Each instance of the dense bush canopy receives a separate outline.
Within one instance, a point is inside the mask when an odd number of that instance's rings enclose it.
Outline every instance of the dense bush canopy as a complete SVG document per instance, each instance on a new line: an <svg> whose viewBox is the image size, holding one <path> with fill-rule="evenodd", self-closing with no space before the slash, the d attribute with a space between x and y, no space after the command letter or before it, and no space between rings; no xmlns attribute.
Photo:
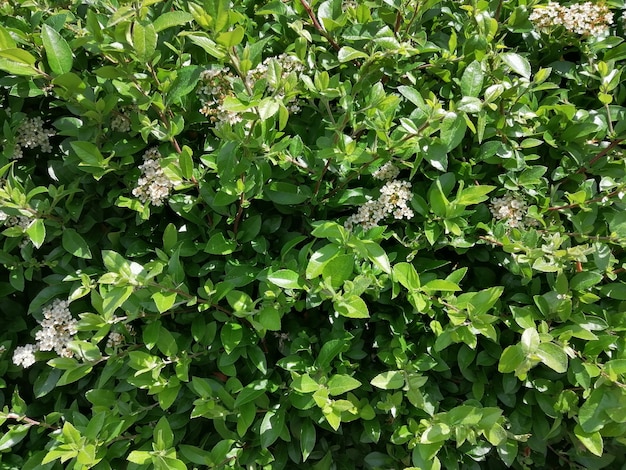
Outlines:
<svg viewBox="0 0 626 470"><path fill-rule="evenodd" d="M622 468L626 463L626 177L622 143L626 136L626 89L621 80L626 54L623 27L624 2L541 4L532 0L227 1L7 0L0 1L0 225L0 409L0 469L147 469L236 468L259 469Z"/></svg>

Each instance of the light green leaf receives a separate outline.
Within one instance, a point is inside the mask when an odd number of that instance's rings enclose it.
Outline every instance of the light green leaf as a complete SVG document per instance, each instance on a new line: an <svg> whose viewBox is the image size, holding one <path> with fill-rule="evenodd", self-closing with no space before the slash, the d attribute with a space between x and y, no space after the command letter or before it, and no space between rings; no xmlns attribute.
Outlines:
<svg viewBox="0 0 626 470"><path fill-rule="evenodd" d="M526 355L522 349L521 345L513 345L507 347L503 352L500 358L498 366L498 371L502 373L508 373L513 372L526 360Z"/></svg>
<svg viewBox="0 0 626 470"><path fill-rule="evenodd" d="M144 22L134 22L133 27L132 38L133 44L137 58L141 63L147 63L151 61L155 53L158 37L158 35L152 23Z"/></svg>
<svg viewBox="0 0 626 470"><path fill-rule="evenodd" d="M601 435L599 431L591 432L592 433L585 432L579 424L576 424L574 428L574 433L581 443L592 453L597 456L601 457L603 453L603 440Z"/></svg>
<svg viewBox="0 0 626 470"><path fill-rule="evenodd" d="M336 374L331 377L327 384L329 391L330 395L334 396L339 395L358 388L361 384L361 382L348 375L344 374Z"/></svg>
<svg viewBox="0 0 626 470"><path fill-rule="evenodd" d="M32 242L35 247L38 248L44 243L46 234L46 230L44 222L42 219L35 219L28 227L26 230L26 233Z"/></svg>
<svg viewBox="0 0 626 470"><path fill-rule="evenodd" d="M348 297L343 297L339 300L334 302L335 310L341 315L350 318L369 318L369 311L365 302L358 296L353 295Z"/></svg>
<svg viewBox="0 0 626 470"><path fill-rule="evenodd" d="M348 46L344 46L339 50L338 54L338 58L341 63L349 62L350 61L361 58L366 58L370 56L364 52L360 51Z"/></svg>
<svg viewBox="0 0 626 470"><path fill-rule="evenodd" d="M152 296L153 301L154 301L159 313L163 313L171 309L175 302L176 298L176 292L170 292L163 291L159 292L155 292Z"/></svg>
<svg viewBox="0 0 626 470"><path fill-rule="evenodd" d="M233 30L225 32L220 33L216 38L216 42L221 45L225 47L230 48L240 44L243 39L244 35L244 30L242 26L236 26Z"/></svg>
<svg viewBox="0 0 626 470"><path fill-rule="evenodd" d="M60 75L71 71L73 64L72 50L64 38L54 29L45 23L42 27L41 39L45 50L48 63L51 69L55 74Z"/></svg>
<svg viewBox="0 0 626 470"><path fill-rule="evenodd" d="M512 53L504 53L500 55L501 59L516 73L521 76L527 79L530 79L531 73L531 67L529 62L527 59L516 53Z"/></svg>
<svg viewBox="0 0 626 470"><path fill-rule="evenodd" d="M268 275L267 279L273 284L283 288L290 289L300 289L303 287L299 279L298 273L288 269L280 269Z"/></svg>
<svg viewBox="0 0 626 470"><path fill-rule="evenodd" d="M461 78L461 91L463 96L474 97L478 97L482 88L484 78L484 74L482 71L481 63L477 61L472 61L465 69Z"/></svg>
<svg viewBox="0 0 626 470"><path fill-rule="evenodd" d="M543 363L558 373L565 373L567 369L568 360L563 348L553 343L542 343L536 353L540 358Z"/></svg>
<svg viewBox="0 0 626 470"><path fill-rule="evenodd" d="M399 389L403 387L405 382L404 373L405 372L397 370L398 371L389 371L381 373L376 376L370 381L371 385L381 389L388 390Z"/></svg>

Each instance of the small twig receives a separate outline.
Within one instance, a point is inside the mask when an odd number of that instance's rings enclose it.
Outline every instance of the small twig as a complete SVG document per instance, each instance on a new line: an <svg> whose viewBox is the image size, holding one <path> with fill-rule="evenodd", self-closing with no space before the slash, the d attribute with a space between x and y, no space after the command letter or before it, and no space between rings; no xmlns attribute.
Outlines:
<svg viewBox="0 0 626 470"><path fill-rule="evenodd" d="M7 419L12 419L21 422L25 423L32 426L38 426L53 430L56 430L60 428L48 424L43 422L37 421L24 415L20 415L16 413L8 413L6 416Z"/></svg>
<svg viewBox="0 0 626 470"><path fill-rule="evenodd" d="M237 235L241 218L243 213L243 207L245 200L245 194L243 191L240 196L240 198L238 208L233 227L233 232L235 236Z"/></svg>
<svg viewBox="0 0 626 470"><path fill-rule="evenodd" d="M592 159L591 159L586 167L582 167L575 173L578 174L584 173L600 159L606 155L614 148L621 143L625 139L621 138L622 139L616 139L611 142L607 147L602 150Z"/></svg>
<svg viewBox="0 0 626 470"><path fill-rule="evenodd" d="M328 40L332 47L338 51L342 48L339 45L326 31L319 22L316 17L314 12L306 0L300 0L300 2L305 9L312 22L314 26L320 33L324 37Z"/></svg>
<svg viewBox="0 0 626 470"><path fill-rule="evenodd" d="M575 208L579 207L583 204L589 204L598 202L602 202L605 198L608 199L618 194L624 190L622 189L616 190L604 196L595 198L588 200L583 203L577 203L560 206L553 206L546 209L552 211L557 211L567 209Z"/></svg>

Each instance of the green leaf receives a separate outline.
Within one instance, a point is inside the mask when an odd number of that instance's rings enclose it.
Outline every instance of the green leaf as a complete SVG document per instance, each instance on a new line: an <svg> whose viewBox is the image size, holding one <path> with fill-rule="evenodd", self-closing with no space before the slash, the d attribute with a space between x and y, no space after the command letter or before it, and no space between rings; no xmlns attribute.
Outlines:
<svg viewBox="0 0 626 470"><path fill-rule="evenodd" d="M603 440L601 435L599 431L589 433L585 432L579 424L576 424L574 428L574 433L580 442L592 453L597 456L601 457L603 453Z"/></svg>
<svg viewBox="0 0 626 470"><path fill-rule="evenodd" d="M154 301L156 306L159 313L164 313L171 309L175 302L177 296L176 292L170 292L162 291L160 292L155 292L152 296L153 301Z"/></svg>
<svg viewBox="0 0 626 470"><path fill-rule="evenodd" d="M266 413L261 423L260 430L260 440L262 448L267 448L275 442L281 434L285 425L285 412L281 409L276 410L271 410Z"/></svg>
<svg viewBox="0 0 626 470"><path fill-rule="evenodd" d="M497 451L500 458L508 467L512 466L515 461L517 457L518 451L518 442L512 439L506 441L502 443L497 447Z"/></svg>
<svg viewBox="0 0 626 470"><path fill-rule="evenodd" d="M153 434L156 450L165 450L173 446L174 439L174 435L171 428L166 416L162 416L157 423L154 429Z"/></svg>
<svg viewBox="0 0 626 470"><path fill-rule="evenodd" d="M450 427L443 423L437 423L432 425L422 434L420 443L425 444L441 442L447 440L450 435L451 431Z"/></svg>
<svg viewBox="0 0 626 470"><path fill-rule="evenodd" d="M381 373L376 376L370 381L371 385L381 389L388 390L399 389L404 387L405 380L404 376L404 372L398 370L396 371L389 371Z"/></svg>
<svg viewBox="0 0 626 470"><path fill-rule="evenodd" d="M265 307L260 310L255 318L260 324L264 329L271 331L281 331L281 315L278 309L270 305Z"/></svg>
<svg viewBox="0 0 626 470"><path fill-rule="evenodd" d="M594 272L585 271L585 272L578 273L570 279L570 289L577 291L583 291L601 282L603 278L602 274Z"/></svg>
<svg viewBox="0 0 626 470"><path fill-rule="evenodd" d="M150 62L155 54L158 36L153 24L146 22L133 22L132 40L135 53L139 62L146 64Z"/></svg>
<svg viewBox="0 0 626 470"><path fill-rule="evenodd" d="M542 343L536 353L540 358L543 363L558 373L565 373L567 369L568 360L563 348L553 343Z"/></svg>
<svg viewBox="0 0 626 470"><path fill-rule="evenodd" d="M237 242L234 240L227 240L223 232L219 232L211 236L205 247L204 251L210 254L221 255L227 255L233 253L237 248Z"/></svg>
<svg viewBox="0 0 626 470"><path fill-rule="evenodd" d="M222 47L219 46L213 41L206 36L199 33L197 34L187 34L186 36L195 44L199 46L206 52L213 57L219 60L225 59L227 55L226 54Z"/></svg>
<svg viewBox="0 0 626 470"><path fill-rule="evenodd" d="M447 152L449 152L458 146L463 139L467 128L467 124L463 116L450 111L446 114L441 123L440 128L440 136L442 143L446 146Z"/></svg>
<svg viewBox="0 0 626 470"><path fill-rule="evenodd" d="M358 296L353 295L348 297L342 297L341 299L334 302L335 310L342 316L350 318L369 318L369 311L365 302Z"/></svg>
<svg viewBox="0 0 626 470"><path fill-rule="evenodd" d="M267 391L269 383L267 379L260 379L252 382L242 389L237 396L234 406L236 409L248 403L252 402L262 395Z"/></svg>
<svg viewBox="0 0 626 470"><path fill-rule="evenodd" d="M286 289L302 289L303 286L299 280L299 274L289 269L280 269L268 275L267 279L273 284Z"/></svg>
<svg viewBox="0 0 626 470"><path fill-rule="evenodd" d="M224 325L221 330L220 335L221 340L224 348L227 354L231 354L234 349L238 346L241 341L243 337L243 327L239 323L229 322Z"/></svg>
<svg viewBox="0 0 626 470"><path fill-rule="evenodd" d="M28 227L26 230L26 233L36 248L41 247L45 240L46 232L44 221L41 219L35 219Z"/></svg>
<svg viewBox="0 0 626 470"><path fill-rule="evenodd" d="M42 74L34 65L36 62L36 58L26 51L16 48L11 48L0 51L0 69L14 75L31 76L37 76Z"/></svg>
<svg viewBox="0 0 626 470"><path fill-rule="evenodd" d="M478 97L482 88L484 78L484 74L482 71L481 63L477 61L472 61L465 69L461 78L461 91L463 96L474 97Z"/></svg>
<svg viewBox="0 0 626 470"><path fill-rule="evenodd" d="M530 79L531 73L531 67L529 62L527 59L516 53L512 53L504 53L500 55L501 59L516 73L521 76L527 79Z"/></svg>
<svg viewBox="0 0 626 470"><path fill-rule="evenodd" d="M348 46L344 46L339 50L338 54L338 58L341 63L352 61L356 59L363 58L367 59L370 56L364 52L360 51Z"/></svg>
<svg viewBox="0 0 626 470"><path fill-rule="evenodd" d="M442 279L435 279L423 285L421 289L425 292L430 294L430 293L438 291L445 292L454 292L462 290L457 284L448 280Z"/></svg>
<svg viewBox="0 0 626 470"><path fill-rule="evenodd" d="M492 191L497 188L495 186L483 185L477 186L472 186L465 188L457 195L455 202L461 205L465 206L470 205L477 204L484 201L488 199L486 195Z"/></svg>
<svg viewBox="0 0 626 470"><path fill-rule="evenodd" d="M279 101L272 97L267 97L262 100L257 107L259 118L263 121L267 120L273 116L279 111L280 105Z"/></svg>
<svg viewBox="0 0 626 470"><path fill-rule="evenodd" d="M169 90L166 96L165 103L167 105L177 102L182 98L188 95L194 90L199 80L202 70L201 66L191 65L180 68L176 72L176 77ZM185 177L189 178L191 175Z"/></svg>
<svg viewBox="0 0 626 470"><path fill-rule="evenodd" d="M157 33L166 29L176 26L180 26L185 24L193 20L193 16L189 13L181 11L169 11L159 15L153 22L154 29Z"/></svg>
<svg viewBox="0 0 626 470"><path fill-rule="evenodd" d="M503 352L500 358L498 366L498 371L502 373L510 373L515 371L526 359L526 355L522 349L521 345L513 345L507 347Z"/></svg>
<svg viewBox="0 0 626 470"><path fill-rule="evenodd" d="M9 426L9 430L3 433L2 437L0 439L0 451L4 451L16 445L22 441L26 437L31 426L30 424L19 424L17 425Z"/></svg>
<svg viewBox="0 0 626 470"><path fill-rule="evenodd" d="M419 276L415 268L412 264L406 262L402 262L397 264L393 268L393 272L394 280L398 282L408 290L411 291L416 291L420 289L421 285L420 281Z"/></svg>
<svg viewBox="0 0 626 470"><path fill-rule="evenodd" d="M526 354L535 354L539 347L540 343L540 339L539 334L535 328L529 328L524 331L522 335L521 342L522 351Z"/></svg>
<svg viewBox="0 0 626 470"><path fill-rule="evenodd" d="M68 252L79 258L90 259L93 257L89 246L80 234L70 227L63 230L62 241L62 247Z"/></svg>
<svg viewBox="0 0 626 470"><path fill-rule="evenodd" d="M55 74L60 75L71 71L73 64L73 60L72 51L70 47L63 37L54 29L45 23L42 27L42 33L41 38L45 50L48 63L51 69Z"/></svg>
<svg viewBox="0 0 626 470"><path fill-rule="evenodd" d="M333 359L339 354L348 350L350 346L350 336L346 337L348 338L334 339L324 342L315 361L316 365L321 369L328 367Z"/></svg>
<svg viewBox="0 0 626 470"><path fill-rule="evenodd" d="M603 296L607 296L610 298L618 300L626 300L626 284L619 282L612 283L606 284L600 287L599 291Z"/></svg>
<svg viewBox="0 0 626 470"><path fill-rule="evenodd" d="M327 384L326 384L329 390L330 395L334 396L339 395L358 388L361 384L361 382L348 375L344 374L336 374L331 377Z"/></svg>
<svg viewBox="0 0 626 470"><path fill-rule="evenodd" d="M325 265L322 270L322 277L329 282L333 288L338 288L342 286L344 282L352 277L354 266L354 255L350 254L336 256L327 263Z"/></svg>
<svg viewBox="0 0 626 470"><path fill-rule="evenodd" d="M305 462L311 454L315 447L316 439L316 431L315 426L311 420L305 419L302 423L300 427L300 448L302 456L302 460Z"/></svg>
<svg viewBox="0 0 626 470"><path fill-rule="evenodd" d="M223 32L218 35L215 40L219 44L227 48L231 48L241 43L243 39L245 31L244 31L243 27L238 25L232 30L227 32Z"/></svg>
<svg viewBox="0 0 626 470"><path fill-rule="evenodd" d="M273 181L264 187L265 195L273 202L280 205L293 205L300 204L308 200L312 196L312 192L308 186L297 186L293 184L277 181Z"/></svg>

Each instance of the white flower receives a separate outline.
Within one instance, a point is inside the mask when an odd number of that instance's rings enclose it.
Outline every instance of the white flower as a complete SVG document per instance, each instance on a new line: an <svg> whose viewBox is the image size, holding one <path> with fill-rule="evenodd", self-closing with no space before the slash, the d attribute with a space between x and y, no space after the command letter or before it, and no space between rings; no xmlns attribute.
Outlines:
<svg viewBox="0 0 626 470"><path fill-rule="evenodd" d="M36 333L35 337L39 350L44 351L49 351L53 350L62 357L72 357L73 353L67 348L68 343L72 340L77 331L77 321L73 318L69 308L69 301L65 300L55 299L50 305L46 306L43 310L44 319L40 322L42 329Z"/></svg>
<svg viewBox="0 0 626 470"><path fill-rule="evenodd" d="M17 135L16 144L12 157L14 159L18 159L22 157L22 148L35 148L39 147L42 151L48 153L52 151L52 147L49 141L49 137L56 135L53 130L44 128L43 120L39 117L24 120L17 129Z"/></svg>
<svg viewBox="0 0 626 470"><path fill-rule="evenodd" d="M391 180L397 177L399 173L399 169L391 162L388 162L373 172L372 175L375 179L382 180Z"/></svg>
<svg viewBox="0 0 626 470"><path fill-rule="evenodd" d="M12 360L15 365L27 368L34 364L36 361L34 353L37 351L37 346L33 344L28 344L24 346L18 346L15 350L13 355Z"/></svg>
<svg viewBox="0 0 626 470"><path fill-rule="evenodd" d="M351 229L355 224L359 224L366 230L370 229L378 225L381 220L390 215L399 220L403 218L409 219L414 216L413 210L408 207L408 203L412 198L411 185L408 181L393 180L386 183L380 190L380 195L378 199L368 201L359 208L357 213L349 217L344 224L346 228Z"/></svg>
<svg viewBox="0 0 626 470"><path fill-rule="evenodd" d="M144 163L138 167L142 170L142 175L137 182L137 186L133 189L132 194L137 197L143 202L149 202L156 206L161 206L168 197L171 190L175 185L165 174L159 163L161 155L157 148L152 148L145 152L144 157Z"/></svg>
<svg viewBox="0 0 626 470"><path fill-rule="evenodd" d="M522 229L526 226L532 226L537 225L537 220L527 218L527 212L528 206L521 196L509 193L500 198L495 198L492 200L490 209L492 214L495 219L504 221L506 225L512 228L518 228Z"/></svg>
<svg viewBox="0 0 626 470"><path fill-rule="evenodd" d="M548 28L561 25L568 31L584 36L598 36L603 35L607 32L609 27L613 22L613 14L606 5L596 4L589 2L574 4L567 6L563 6L555 2L551 1L545 6L536 7L528 18L538 29L548 29Z"/></svg>

